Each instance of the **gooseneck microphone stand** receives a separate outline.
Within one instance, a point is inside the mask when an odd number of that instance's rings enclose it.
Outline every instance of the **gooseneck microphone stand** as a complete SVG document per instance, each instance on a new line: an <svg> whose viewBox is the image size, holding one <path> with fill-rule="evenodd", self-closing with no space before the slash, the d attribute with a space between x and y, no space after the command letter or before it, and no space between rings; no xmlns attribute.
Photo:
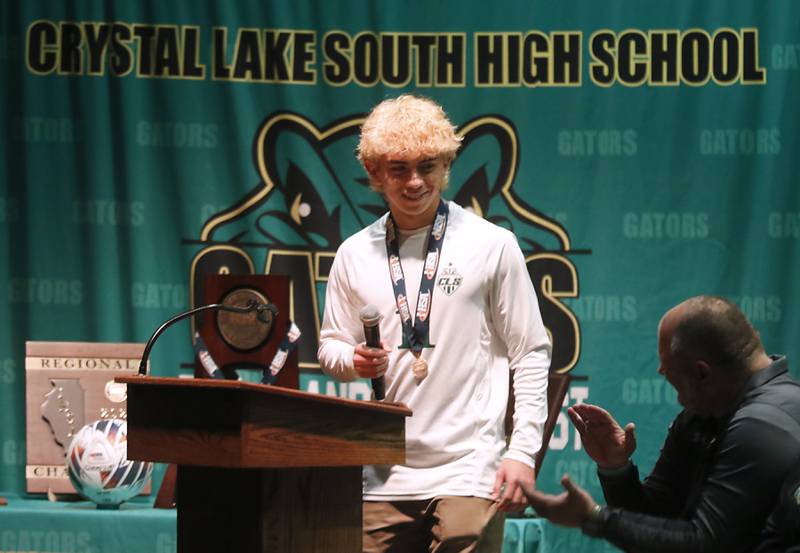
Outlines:
<svg viewBox="0 0 800 553"><path fill-rule="evenodd" d="M266 311L270 312L273 318L277 317L278 309L274 304L263 304L250 299L247 304L241 307L222 303L204 305L174 316L162 324L153 334L148 341L144 349L138 372L138 376L147 376L147 364L150 352L155 342L163 331L173 324L198 313L210 310L220 310L243 314L256 311L256 316L259 321L267 324L270 322L267 317ZM176 490L177 465L169 464L165 473L161 486L154 504L154 508L165 509L175 508L177 504Z"/></svg>
<svg viewBox="0 0 800 553"><path fill-rule="evenodd" d="M162 332L175 323L198 313L209 310L220 310L243 314L255 311L257 319L266 324L270 324L266 312L269 311L274 319L278 314L278 308L271 303L265 304L250 299L245 306L241 306L228 305L220 303L201 306L177 315L164 322L153 334L148 341L144 349L138 372L139 376L146 376L147 372L147 363L150 352L155 342Z"/></svg>

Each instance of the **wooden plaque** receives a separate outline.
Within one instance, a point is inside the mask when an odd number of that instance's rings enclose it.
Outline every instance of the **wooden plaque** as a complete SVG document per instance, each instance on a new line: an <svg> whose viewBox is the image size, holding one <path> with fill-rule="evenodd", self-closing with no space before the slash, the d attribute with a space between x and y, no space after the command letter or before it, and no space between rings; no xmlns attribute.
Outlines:
<svg viewBox="0 0 800 553"><path fill-rule="evenodd" d="M26 437L27 445L26 472L27 492L32 493L76 493L67 474L65 457L72 438L83 426L102 418L127 419L127 386L113 381L117 376L136 375L145 344L139 343L34 342L29 340L26 344ZM149 481L142 493L150 494Z"/></svg>
<svg viewBox="0 0 800 553"><path fill-rule="evenodd" d="M238 315L220 311L209 311L204 313L199 328L199 333L215 363L229 376L239 369L254 369L263 370L269 368L287 331L290 320L290 282L288 277L281 275L215 275L206 276L203 294L204 304L225 303L238 295L244 298L251 297L262 303L271 303L277 307L278 313L268 326L256 319L255 314ZM295 348L287 358L275 385L295 389L299 388L298 359ZM202 376L203 369L197 369L196 376Z"/></svg>

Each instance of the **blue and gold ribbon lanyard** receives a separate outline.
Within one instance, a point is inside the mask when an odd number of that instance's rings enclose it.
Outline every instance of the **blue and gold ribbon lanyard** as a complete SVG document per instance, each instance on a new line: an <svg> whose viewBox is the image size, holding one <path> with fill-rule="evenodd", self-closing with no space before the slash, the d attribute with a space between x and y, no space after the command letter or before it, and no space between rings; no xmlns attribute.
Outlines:
<svg viewBox="0 0 800 553"><path fill-rule="evenodd" d="M405 280L400 258L396 224L390 212L386 224L386 246L388 265L397 307L401 319L403 334L403 342L400 347L410 349L416 359L411 366L418 383L428 375L428 364L422 356L423 347L435 347L429 343L430 321L433 291L449 215L449 208L441 198L428 236L426 256L420 283L415 312L413 318L409 308Z"/></svg>
<svg viewBox="0 0 800 553"><path fill-rule="evenodd" d="M275 384L278 379L278 375L283 368L288 357L297 346L298 339L301 335L300 329L293 321L289 320L287 324L287 330L269 366L263 369L261 383L267 385ZM210 354L206 345L199 333L195 333L195 339L194 350L201 365L208 375L210 377L214 379L226 379L226 375L219 367L213 358ZM237 372L237 380L241 380Z"/></svg>

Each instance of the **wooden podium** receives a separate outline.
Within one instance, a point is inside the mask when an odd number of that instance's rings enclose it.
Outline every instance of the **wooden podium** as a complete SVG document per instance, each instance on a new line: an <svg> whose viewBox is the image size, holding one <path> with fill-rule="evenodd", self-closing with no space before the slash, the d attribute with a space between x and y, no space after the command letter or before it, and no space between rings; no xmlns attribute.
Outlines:
<svg viewBox="0 0 800 553"><path fill-rule="evenodd" d="M127 384L128 436L128 458L177 464L178 530L178 552L297 553L302 552L349 553L361 551L362 465L405 463L405 417L412 414L404 405L348 400L282 388L237 381L134 376L115 379Z"/></svg>

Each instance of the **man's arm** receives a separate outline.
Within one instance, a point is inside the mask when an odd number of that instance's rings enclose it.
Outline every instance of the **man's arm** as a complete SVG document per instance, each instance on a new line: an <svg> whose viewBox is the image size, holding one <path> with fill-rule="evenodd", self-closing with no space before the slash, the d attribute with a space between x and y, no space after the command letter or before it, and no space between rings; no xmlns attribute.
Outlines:
<svg viewBox="0 0 800 553"><path fill-rule="evenodd" d="M684 509L693 478L702 477L695 474L698 462L698 456L705 453L705 446L691 443L688 438L698 431L695 427L686 429L687 424L691 426L691 416L686 412L682 412L671 425L657 461L651 473L641 483L637 466L629 461L625 467L616 470L605 468L598 462L598 476L608 505L646 514L669 517L679 517Z"/></svg>
<svg viewBox="0 0 800 553"><path fill-rule="evenodd" d="M735 417L722 440L697 497L686 521L633 513L622 510L611 510L604 534L611 542L626 548L659 551L743 551L752 548L773 506L783 477L796 458L798 451L796 440L783 429L766 421L779 415L777 411L763 417Z"/></svg>
<svg viewBox="0 0 800 553"><path fill-rule="evenodd" d="M323 371L341 381L351 381L357 378L374 378L382 376L388 368L388 353L385 349L371 348L357 341L363 334L363 325L359 317L360 309L353 301L356 296L350 286L346 268L346 255L340 251L334 259L327 286L323 323L320 335L320 345L318 351L318 357Z"/></svg>
<svg viewBox="0 0 800 553"><path fill-rule="evenodd" d="M585 451L597 463L599 479L607 502L610 506L621 507L638 512L663 516L678 516L685 503L691 472L691 465L695 462L697 453L681 437L686 414L682 413L671 426L655 467L643 484L640 480L638 470L630 459L636 448L635 426L632 422L622 428L609 412L598 406L584 403L570 407L567 412L575 428L580 434Z"/></svg>
<svg viewBox="0 0 800 553"><path fill-rule="evenodd" d="M494 329L505 341L509 359L509 368L515 372L512 381L515 400L512 435L495 482L495 496L501 499L499 506L502 510L519 510L525 507L525 499L520 485L534 485L534 457L541 447L543 428L547 413L547 381L551 355L551 345L543 323L535 291L532 285L522 253L513 235L507 234L502 245L490 293L490 300Z"/></svg>
<svg viewBox="0 0 800 553"><path fill-rule="evenodd" d="M339 249L333 261L326 289L324 313L320 336L320 344L318 350L318 357L322 371L339 380L352 381L358 377L353 364L353 359L358 337L364 332L359 326L358 309L351 301L353 295L346 270L346 253Z"/></svg>
<svg viewBox="0 0 800 553"><path fill-rule="evenodd" d="M787 470L796 460L798 453L797 441L785 431L760 419L740 418L732 423L718 450L714 464L710 468L699 493L695 508L684 519L654 516L616 508L600 509L595 521L588 527L591 534L605 539L626 550L669 553L676 551L683 553L701 552L706 553L744 551L752 549L774 503L781 481ZM570 520L573 527L589 520L592 510L588 501L576 501L573 494L587 492L574 485L560 496L551 496L532 490L525 492L534 508L542 508L547 517L556 520Z"/></svg>

